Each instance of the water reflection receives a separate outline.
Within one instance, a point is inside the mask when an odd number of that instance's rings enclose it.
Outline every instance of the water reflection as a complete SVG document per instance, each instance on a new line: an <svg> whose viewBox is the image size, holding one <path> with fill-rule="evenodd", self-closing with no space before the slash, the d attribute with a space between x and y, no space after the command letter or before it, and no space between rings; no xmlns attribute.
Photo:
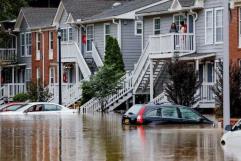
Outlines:
<svg viewBox="0 0 241 161"><path fill-rule="evenodd" d="M166 126L150 127L122 126L120 123L120 116L113 114L104 115L100 114L91 114L87 115L67 115L37 116L0 116L0 161L123 161L135 160L142 161L158 161L156 160L166 161L223 161L224 155L219 143L219 140L222 134L221 130L205 127L201 129L198 127L180 127ZM229 157L230 161L235 159Z"/></svg>

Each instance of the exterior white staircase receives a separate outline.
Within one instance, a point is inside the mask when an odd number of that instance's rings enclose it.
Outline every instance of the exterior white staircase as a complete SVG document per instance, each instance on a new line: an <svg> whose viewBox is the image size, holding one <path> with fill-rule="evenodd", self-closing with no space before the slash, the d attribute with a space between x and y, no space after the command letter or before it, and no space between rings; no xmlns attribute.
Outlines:
<svg viewBox="0 0 241 161"><path fill-rule="evenodd" d="M116 108L121 104L128 100L128 99L132 97L132 92L133 88L132 83L132 74L130 73L126 73L121 79L120 87L117 91L116 94L113 94L111 95L106 98L107 102L106 104L105 102L103 109L104 109L109 112L114 110ZM101 110L101 105L100 101L96 98L94 98L92 99L83 105L82 104L81 108L83 111L84 112L93 111L97 111Z"/></svg>
<svg viewBox="0 0 241 161"><path fill-rule="evenodd" d="M83 75L84 79L84 80L88 80L90 78L91 74L91 72L79 48L76 42L72 42L67 44L62 44L63 56L63 60L66 61L72 61L78 63L78 65ZM63 84L62 87L62 105L63 105L67 107L73 104L77 101L82 97L82 87L81 89L82 82L76 82L78 83L70 84ZM53 102L58 103L59 93L59 85L57 84L52 84L54 85L49 85L49 91L52 95L52 96L49 100L49 102Z"/></svg>

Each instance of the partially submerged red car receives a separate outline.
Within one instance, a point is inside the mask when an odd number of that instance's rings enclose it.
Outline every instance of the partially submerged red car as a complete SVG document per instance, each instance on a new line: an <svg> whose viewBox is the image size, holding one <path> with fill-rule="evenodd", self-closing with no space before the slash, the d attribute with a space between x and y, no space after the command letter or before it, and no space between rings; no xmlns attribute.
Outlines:
<svg viewBox="0 0 241 161"><path fill-rule="evenodd" d="M0 107L0 112L2 112L15 111L26 105L26 103L20 102L13 102L5 104L1 106Z"/></svg>

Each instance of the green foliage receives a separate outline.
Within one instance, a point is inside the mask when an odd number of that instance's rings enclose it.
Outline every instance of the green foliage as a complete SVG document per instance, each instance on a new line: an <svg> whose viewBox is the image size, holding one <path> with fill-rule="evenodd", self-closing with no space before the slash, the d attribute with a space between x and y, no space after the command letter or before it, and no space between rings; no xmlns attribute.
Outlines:
<svg viewBox="0 0 241 161"><path fill-rule="evenodd" d="M167 97L170 102L181 105L188 106L194 105L199 99L199 97L195 96L196 92L200 86L201 84L198 80L198 74L196 73L194 68L189 66L184 62L176 60L175 62L171 62L167 65L168 67L169 80L166 84L165 92Z"/></svg>
<svg viewBox="0 0 241 161"><path fill-rule="evenodd" d="M108 37L106 46L105 51L104 65L107 66L105 65L109 66L113 66L114 68L114 70L116 70L120 72L124 72L125 71L124 66L124 64L122 56L119 45L117 39L116 39L112 37Z"/></svg>
<svg viewBox="0 0 241 161"><path fill-rule="evenodd" d="M106 104L107 98L107 96L111 95L116 93L118 88L118 84L120 79L123 75L123 73L115 71L115 67L113 66L103 66L97 73L97 74L92 77L90 81L91 83L91 89L93 90L94 96L95 97L101 102L102 106L102 111L104 111L103 106L105 102Z"/></svg>
<svg viewBox="0 0 241 161"><path fill-rule="evenodd" d="M28 1L30 0L0 0L0 21L4 20L8 19L6 20L16 19L17 16L20 10L20 8L28 5Z"/></svg>
<svg viewBox="0 0 241 161"><path fill-rule="evenodd" d="M51 94L49 92L48 88L44 88L42 84L40 83L35 82L31 82L28 87L28 94L31 101L36 102L36 101L43 102L47 102L48 100L51 96Z"/></svg>
<svg viewBox="0 0 241 161"><path fill-rule="evenodd" d="M92 89L91 83L93 82L90 81L84 81L82 85L82 89L84 91L82 93L81 104L83 104L87 102L93 97L94 93L94 91Z"/></svg>
<svg viewBox="0 0 241 161"><path fill-rule="evenodd" d="M16 102L24 102L28 100L29 99L29 95L25 93L20 93L18 94L13 97L13 101Z"/></svg>
<svg viewBox="0 0 241 161"><path fill-rule="evenodd" d="M241 102L241 73L240 68L238 65L231 62L229 68L230 96L230 109L231 117L241 117L241 110L240 106ZM213 91L216 97L215 96L217 107L218 107L216 110L216 114L218 117L222 117L223 115L223 63L220 61L218 62L216 73L217 77L217 81L213 89Z"/></svg>

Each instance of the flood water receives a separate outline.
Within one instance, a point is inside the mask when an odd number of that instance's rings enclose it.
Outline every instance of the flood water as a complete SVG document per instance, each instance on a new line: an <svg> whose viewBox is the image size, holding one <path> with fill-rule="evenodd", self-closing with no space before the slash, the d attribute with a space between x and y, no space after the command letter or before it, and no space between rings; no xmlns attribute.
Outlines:
<svg viewBox="0 0 241 161"><path fill-rule="evenodd" d="M120 124L121 116L117 114L109 114L103 115L99 114L71 115L53 115L35 116L31 115L23 116L0 116L0 161L227 161L238 161L239 158L231 153L224 153L219 142L222 135L222 130L210 127L184 126L155 126L157 127L149 126L123 126Z"/></svg>

